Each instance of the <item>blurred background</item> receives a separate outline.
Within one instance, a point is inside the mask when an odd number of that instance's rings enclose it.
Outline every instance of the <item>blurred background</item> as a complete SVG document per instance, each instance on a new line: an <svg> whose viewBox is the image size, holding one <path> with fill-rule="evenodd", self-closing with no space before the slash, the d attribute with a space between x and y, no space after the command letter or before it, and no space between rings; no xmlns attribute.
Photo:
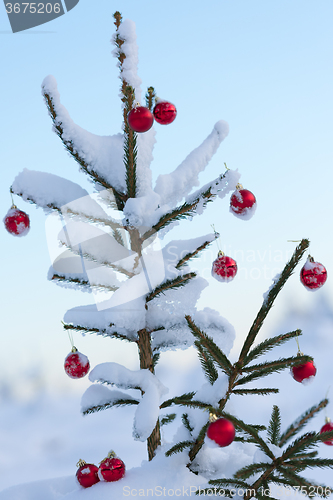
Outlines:
<svg viewBox="0 0 333 500"><path fill-rule="evenodd" d="M93 2L82 0L72 11L48 24L12 35L4 6L0 10L0 47L3 75L0 83L1 119L0 123L1 213L5 216L11 205L9 189L16 175L24 168L53 173L78 183L91 192L92 186L65 151L54 132L39 88L46 75L55 75L62 102L76 123L95 134L108 135L121 131L121 112L117 61L112 57L113 11L135 21L139 48L139 71L143 91L153 84L158 96L174 103L179 111L175 122L167 127L157 126L152 178L174 170L184 158L208 136L217 120L226 119L231 130L200 179L203 186L224 171L224 163L241 173L241 184L256 195L258 207L251 221L241 221L229 213L229 198L211 203L203 215L181 222L166 239L192 238L212 231L212 223L221 235L221 248L238 262L239 271L233 282L224 285L210 277L211 265L219 249L213 245L191 266L210 282L198 302L198 309L208 306L219 311L235 327L236 339L231 355L233 361L262 303L263 296L298 244L287 240L311 239L310 254L328 269L328 280L323 288L311 294L299 283L299 267L279 296L258 338L302 328L301 349L314 357L319 372L311 387L295 383L286 372L269 381L282 389L277 401L283 408L285 425L326 395L333 378L331 365L333 304L331 212L333 104L332 96L333 6L330 0L308 1L223 0L202 2L162 2L123 0ZM71 474L77 460L90 450L103 458L112 444L120 455L131 449L127 466L138 465L145 456L145 445L131 442L131 409L109 411L83 419L79 412L80 397L89 384L89 380L70 380L63 371L63 361L72 346L60 323L67 308L93 303L93 295L61 289L45 279L51 264L45 236L45 213L15 197L16 206L30 214L31 230L26 237L16 238L1 229L1 261L0 414L0 485L4 487L24 481ZM163 354L158 371L163 383L172 387L170 394L193 389L204 380L193 350ZM74 344L90 358L91 367L102 361L117 361L132 369L138 369L137 349L119 341L75 334ZM264 421L276 399L251 399L252 405L236 399L230 409L243 418ZM273 354L283 356L297 353L294 340ZM18 478L14 465L18 458L28 460ZM324 420L321 414L313 428L320 428ZM328 446L322 453L333 453ZM327 411L333 416L332 404Z"/></svg>

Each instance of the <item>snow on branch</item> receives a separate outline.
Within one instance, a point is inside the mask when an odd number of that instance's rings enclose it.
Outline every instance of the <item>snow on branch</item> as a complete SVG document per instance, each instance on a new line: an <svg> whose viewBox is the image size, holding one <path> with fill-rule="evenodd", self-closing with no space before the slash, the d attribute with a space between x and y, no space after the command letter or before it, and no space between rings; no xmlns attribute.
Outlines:
<svg viewBox="0 0 333 500"><path fill-rule="evenodd" d="M116 406L126 405L133 404L139 404L139 401L131 396L120 391L115 390L111 390L107 387L99 385L91 385L85 392L82 397L81 402L81 411L84 415L87 414L92 413Z"/></svg>
<svg viewBox="0 0 333 500"><path fill-rule="evenodd" d="M116 32L113 36L111 41L117 46L111 53L119 60L119 53L121 52L125 57L117 64L121 71L120 78L123 80L135 90L135 97L139 102L141 98L141 90L140 88L142 81L138 76L137 72L138 62L138 47L136 41L135 23L131 19L126 19L120 23ZM119 45L118 39L124 42Z"/></svg>
<svg viewBox="0 0 333 500"><path fill-rule="evenodd" d="M73 182L53 174L29 170L25 168L22 172L17 175L11 187L12 192L20 196L26 201L30 201L43 208L52 208L60 210L62 206L81 198L89 199L87 191L77 184ZM103 215L104 211L100 208L99 215Z"/></svg>
<svg viewBox="0 0 333 500"><path fill-rule="evenodd" d="M105 383L117 386L124 389L141 389L142 395L140 402L136 410L135 415L133 429L133 434L134 438L141 441L145 441L149 437L155 426L159 416L159 412L160 398L169 391L149 370L144 370L132 371L116 363L111 362L98 365L90 372L89 379L93 382ZM100 404L106 401L103 393Z"/></svg>
<svg viewBox="0 0 333 500"><path fill-rule="evenodd" d="M99 136L91 133L85 130L74 123L65 107L61 103L56 80L51 74L43 80L42 86L42 93L46 101L52 119L54 123L54 130L61 139L68 151L80 165L82 169L92 176L95 180L103 185L107 188L113 188L117 191L123 192L126 190L125 175L125 170L123 164L123 134L118 134L111 136Z"/></svg>
<svg viewBox="0 0 333 500"><path fill-rule="evenodd" d="M222 120L215 124L214 128L210 135L206 138L202 144L191 152L181 164L171 174L162 174L157 178L155 190L161 197L161 205L166 204L174 204L180 202L185 196L189 194L193 187L199 185L198 174L204 170L215 153L221 143L228 134L229 129L228 124Z"/></svg>

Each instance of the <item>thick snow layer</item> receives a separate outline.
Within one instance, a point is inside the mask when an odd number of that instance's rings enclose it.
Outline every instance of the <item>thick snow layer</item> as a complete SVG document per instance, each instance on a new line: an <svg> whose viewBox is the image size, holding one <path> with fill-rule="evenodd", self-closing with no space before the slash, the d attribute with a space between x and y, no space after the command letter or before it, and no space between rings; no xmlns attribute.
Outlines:
<svg viewBox="0 0 333 500"><path fill-rule="evenodd" d="M145 303L144 298L140 298L118 305L112 308L109 307L109 301L98 303L97 305L79 306L71 309L66 312L64 316L64 321L75 326L82 326L86 328L96 328L103 331L104 336L115 332L131 339L136 338L136 332L145 327Z"/></svg>
<svg viewBox="0 0 333 500"><path fill-rule="evenodd" d="M111 40L113 44L117 34L124 42L121 47L121 51L125 54L126 58L123 62L122 67L121 78L127 82L127 84L133 87L135 91L135 96L137 101L141 101L141 91L140 86L142 82L137 73L138 61L138 47L136 41L136 36L135 23L129 19L125 19L121 24ZM118 47L112 51L114 57L118 57Z"/></svg>
<svg viewBox="0 0 333 500"><path fill-rule="evenodd" d="M63 141L70 142L75 151L84 161L89 171L94 172L104 179L113 187L121 191L125 191L126 187L125 176L125 169L123 163L123 134L118 134L111 136L100 136L90 133L74 123L65 107L61 103L56 80L51 74L42 81L42 93L50 96L57 116L55 124L63 129Z"/></svg>
<svg viewBox="0 0 333 500"><path fill-rule="evenodd" d="M198 174L204 170L211 159L216 152L220 144L228 134L229 128L227 123L221 120L215 124L214 129L201 145L191 152L181 164L171 174L162 174L157 178L155 190L161 197L161 204L174 204L179 202L191 191L193 187L199 185Z"/></svg>
<svg viewBox="0 0 333 500"><path fill-rule="evenodd" d="M90 372L89 379L93 382L97 382L108 383L126 389L134 389L139 387L142 391L142 395L139 404L136 408L133 426L133 434L134 438L141 441L145 441L151 434L156 424L159 414L159 408L161 397L167 393L168 389L148 370L144 370L132 371L119 364L110 362L98 365ZM97 403L99 392L90 389L90 392L84 394L83 410L88 407L99 405L105 403L105 393L101 394L101 399ZM109 391L112 399L112 391ZM90 401L89 396L93 396Z"/></svg>
<svg viewBox="0 0 333 500"><path fill-rule="evenodd" d="M16 176L12 185L13 192L22 196L25 201L31 200L39 206L43 208L47 208L53 206L60 208L65 205L81 198L87 199L88 192L82 188L77 184L73 182L52 174L25 169Z"/></svg>

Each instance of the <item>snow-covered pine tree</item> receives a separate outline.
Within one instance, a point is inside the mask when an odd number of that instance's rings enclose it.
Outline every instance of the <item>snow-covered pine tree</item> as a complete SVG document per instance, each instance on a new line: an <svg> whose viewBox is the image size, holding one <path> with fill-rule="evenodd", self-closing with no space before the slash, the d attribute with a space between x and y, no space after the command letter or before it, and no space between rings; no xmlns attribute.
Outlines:
<svg viewBox="0 0 333 500"><path fill-rule="evenodd" d="M192 188L198 184L198 175L207 165L228 133L228 124L223 121L216 123L211 134L172 173L159 176L153 190L150 166L155 139L153 128L144 134L137 134L128 125L127 114L141 98L140 81L137 75L137 49L134 23L128 20L123 21L119 12L114 14L116 29L114 40L120 73L124 125L123 132L112 136L100 137L85 131L73 122L60 100L55 77L49 76L42 82L42 92L57 134L68 152L94 184L97 195L93 196L76 184L54 175L24 169L15 179L11 188L12 192L46 210L59 213L65 226L59 235L60 242L67 250L50 270L48 278L61 285L89 288L93 291L111 291L111 298L91 306L74 308L65 314L65 329L97 334L137 343L141 372L132 373L116 363L103 367L96 367L89 376L94 381L105 381L123 387L140 387L143 399L134 399L118 391L111 392L104 386L92 386L83 399L83 411L87 412L124 404L138 404L134 429L135 438L147 441L149 459L153 458L156 449L160 442L160 431L158 418L160 398L167 391L154 375L154 368L161 350L189 346L194 343L184 313L193 315L198 324L206 328L210 323L214 331L230 331L230 325L215 312L205 311L200 322L200 313L195 312L195 304L207 282L189 269L187 263L205 249L216 237L215 233L185 241L173 241L162 248L157 236L170 230L178 220L202 213L207 203L234 190L239 178L239 173L228 170L207 185L192 193ZM146 93L146 106L153 109L155 96L154 90L151 86ZM232 340L229 332L229 349Z"/></svg>
<svg viewBox="0 0 333 500"><path fill-rule="evenodd" d="M134 438L147 441L149 461L153 459L161 442L160 411L173 405L188 407L182 417L183 424L166 456L173 455L177 452L189 453L183 463L187 470L200 475L208 486L223 489L230 486L245 489L244 498L270 496L260 492L272 483L287 486L303 486L311 497L311 484L298 474L308 467L333 467L333 460L315 458L316 452L308 451L320 442L333 437L333 433L303 435L282 452L280 448L314 415L327 404L327 399L312 407L281 436L279 410L274 406L266 440L259 435L264 427L248 424L225 412L225 406L231 395L269 394L278 390L273 388L244 388L245 384L270 374L309 360L308 356L301 355L258 364L250 363L273 348L300 334L298 330L254 344L260 328L278 293L295 268L308 246L307 239L301 242L290 261L270 289L244 343L238 361L233 365L227 356L235 336L231 325L215 311L208 308L197 312L196 303L207 282L189 269L188 263L216 239L216 233L184 241L172 241L162 247L160 237L172 229L179 220L201 214L208 203L235 190L240 174L229 170L195 192L199 173L204 170L228 132L227 123L219 121L211 133L171 174L159 175L153 190L150 166L155 139L153 129L139 135L128 126L127 115L141 98L140 81L137 75L137 53L134 24L115 12L116 30L114 40L120 72L124 124L122 133L101 137L87 132L73 122L60 100L55 77L49 76L43 81L42 90L56 132L66 149L93 183L96 194L89 193L78 185L55 175L25 170L17 176L11 188L12 192L46 210L59 215L64 227L57 236L65 251L50 269L49 278L58 284L92 290L96 300L94 305L74 308L65 314L64 329L101 335L137 344L141 370L132 371L112 361L94 367L89 377L94 384L87 390L82 399L83 414L122 405L135 405ZM209 451L204 443L208 424L208 412L217 417L226 417L237 427L236 441L257 446L262 454L240 469L235 464L233 478L221 477L220 467L208 471L204 459ZM195 345L209 383L201 389L161 402L167 390L154 374L161 350L184 348ZM146 108L153 109L156 91L149 86L146 96ZM135 389L139 392L135 398L123 390ZM99 300L99 292L110 293L110 298ZM166 423L176 416L172 414L164 416ZM123 391L111 389L106 385L116 386ZM254 475L252 484L247 480Z"/></svg>

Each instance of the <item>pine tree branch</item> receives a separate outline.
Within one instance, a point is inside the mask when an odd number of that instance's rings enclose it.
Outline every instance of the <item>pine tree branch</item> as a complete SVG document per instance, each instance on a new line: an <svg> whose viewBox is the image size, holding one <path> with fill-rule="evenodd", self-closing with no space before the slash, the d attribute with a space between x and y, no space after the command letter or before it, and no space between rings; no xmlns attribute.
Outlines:
<svg viewBox="0 0 333 500"><path fill-rule="evenodd" d="M147 90L146 97L145 95L146 102L146 106L151 112L154 106L155 100L156 95L154 87L149 87Z"/></svg>
<svg viewBox="0 0 333 500"><path fill-rule="evenodd" d="M217 479L209 480L208 484L221 487L226 486L232 486L240 488L251 488L251 486L247 483L243 481L235 479L236 478L225 479L227 478L220 478L222 479Z"/></svg>
<svg viewBox="0 0 333 500"><path fill-rule="evenodd" d="M82 332L91 334L96 333L97 335L101 335L109 337L113 337L122 340L129 342L136 342L137 344L137 340L126 337L125 335L114 332L109 333L106 329L102 329L90 327L90 328L79 325L65 324L64 322L63 327L66 330L74 330L78 332ZM109 327L113 327L113 324L110 324Z"/></svg>
<svg viewBox="0 0 333 500"><path fill-rule="evenodd" d="M64 146L67 151L74 159L80 166L81 170L91 177L94 182L102 186L106 189L110 189L113 193L117 204L118 210L123 210L127 198L125 194L120 192L111 185L101 176L94 171L79 153L75 150L74 145L72 140L69 140L64 137L64 131L61 122L58 118L55 108L54 104L53 99L50 94L43 90L43 94L49 113L54 125L54 128L58 136L61 140Z"/></svg>
<svg viewBox="0 0 333 500"><path fill-rule="evenodd" d="M201 345L198 341L195 341L194 343L198 351L198 356L203 370L210 383L213 385L215 381L216 381L218 377L218 373L211 358L209 354Z"/></svg>
<svg viewBox="0 0 333 500"><path fill-rule="evenodd" d="M225 418L229 420L238 428L242 430L247 434L253 438L254 438L258 446L271 460L275 460L275 456L268 446L266 442L260 437L256 428L258 426L253 426L247 424L241 420L223 411L219 410L215 410L214 409L216 416L220 416Z"/></svg>
<svg viewBox="0 0 333 500"><path fill-rule="evenodd" d="M85 415L97 412L108 409L109 408L121 406L132 405L138 405L139 401L132 399L117 399L119 400L115 400L108 402L107 402L101 405L96 405L88 408L81 413Z"/></svg>
<svg viewBox="0 0 333 500"><path fill-rule="evenodd" d="M234 389L232 390L232 394L244 395L248 394L259 395L267 395L273 393L279 393L279 389L273 388L262 388L258 389Z"/></svg>
<svg viewBox="0 0 333 500"><path fill-rule="evenodd" d="M194 443L191 441L183 441L178 443L167 451L165 454L168 457L176 453L180 453L181 452L185 449L191 446Z"/></svg>
<svg viewBox="0 0 333 500"><path fill-rule="evenodd" d="M323 399L319 404L312 407L303 414L294 422L293 422L281 436L279 443L280 448L291 439L298 432L304 428L304 427L309 421L313 417L324 408L328 405L328 399Z"/></svg>
<svg viewBox="0 0 333 500"><path fill-rule="evenodd" d="M320 486L314 483L310 482L301 476L292 472L291 470L287 469L281 466L277 468L278 473L283 474L283 475L286 480L289 481L289 485L294 487L294 491L295 490L295 486L302 487L314 488L317 493L316 489ZM322 487L324 491L328 487L323 486ZM302 489L305 493L306 490ZM327 496L325 495L319 495L322 496ZM309 494L306 495L310 496Z"/></svg>
<svg viewBox="0 0 333 500"><path fill-rule="evenodd" d="M96 284L90 284L89 280L85 280L78 278L71 278L64 276L66 275L61 275L57 273L55 273L50 279L50 281L54 281L65 282L71 284L75 284L82 287L87 288L91 288L103 290L108 291L114 291L118 289L120 287L106 285Z"/></svg>
<svg viewBox="0 0 333 500"><path fill-rule="evenodd" d="M298 453L302 452L317 446L318 442L320 439L317 433L313 432L310 432L303 435L298 438L290 445L288 447L283 453L281 457L281 462L284 462L294 456Z"/></svg>
<svg viewBox="0 0 333 500"><path fill-rule="evenodd" d="M127 118L129 112L133 109L135 97L134 90L131 86L126 86L123 91L124 115L124 162L126 170L126 178L127 194L128 198L136 198L136 178L137 156L137 133L132 130L129 126Z"/></svg>
<svg viewBox="0 0 333 500"><path fill-rule="evenodd" d="M136 275L135 274L135 273L129 271L121 266L114 264L111 262L104 260L106 261L100 261L93 255L85 251L81 252L83 251L73 249L70 245L63 243L62 242L62 246L66 248L72 252L72 253L88 260L96 263L100 265L101 266L105 266L114 270L130 278Z"/></svg>
<svg viewBox="0 0 333 500"><path fill-rule="evenodd" d="M180 396L175 397L167 400L163 402L160 406L160 410L161 409L168 407L173 405L171 404L181 405L184 401L186 402L191 401L195 394L195 392L189 392L191 393L186 393Z"/></svg>
<svg viewBox="0 0 333 500"><path fill-rule="evenodd" d="M142 239L145 240L155 233L164 228L175 221L179 220L196 215L196 209L201 202L204 208L210 202L214 200L217 196L215 192L216 188L223 179L227 176L228 172L225 172L212 182L209 187L205 186L203 189L193 200L184 202L184 203L168 213L162 216L158 222L149 230L142 236Z"/></svg>
<svg viewBox="0 0 333 500"><path fill-rule="evenodd" d="M238 470L234 477L236 477L243 480L247 479L256 474L266 471L271 468L271 463L263 462L265 463L258 463L250 464Z"/></svg>
<svg viewBox="0 0 333 500"><path fill-rule="evenodd" d="M272 373L279 372L291 366L313 360L310 356L303 356L299 356L288 358L281 358L273 362L269 362L253 366L254 371L249 375L241 378L236 381L234 385L236 386L248 383L257 379L267 376ZM252 367L248 367L243 370L249 372Z"/></svg>
<svg viewBox="0 0 333 500"><path fill-rule="evenodd" d="M281 424L281 420L280 411L278 407L279 406L274 405L271 417L267 431L269 439L271 444L278 446L278 443L280 438Z"/></svg>
<svg viewBox="0 0 333 500"><path fill-rule="evenodd" d="M152 300L160 294L170 289L175 289L186 285L189 281L197 276L197 274L193 272L191 272L177 277L171 280L168 280L163 283L154 289L146 298L146 303L147 303Z"/></svg>
<svg viewBox="0 0 333 500"><path fill-rule="evenodd" d="M187 464L187 467L190 468L191 463L194 459L202 447L208 427L210 424L209 420L201 429L199 433L197 438L193 444L192 442L192 446L189 452L190 463Z"/></svg>
<svg viewBox="0 0 333 500"><path fill-rule="evenodd" d="M251 327L240 354L239 360L243 363L250 349L254 342L266 317L274 302L278 294L294 270L309 245L309 240L303 239L299 245L297 246L293 255L281 273L278 280L277 280L269 291L256 317L252 326Z"/></svg>
<svg viewBox="0 0 333 500"><path fill-rule="evenodd" d="M287 333L283 335L279 335L265 340L252 349L244 359L244 366L245 366L252 361L262 355L267 353L272 349L283 344L292 338L302 335L301 330L295 330L295 331Z"/></svg>
<svg viewBox="0 0 333 500"><path fill-rule="evenodd" d="M212 358L226 374L230 376L233 372L233 368L230 362L223 352L219 348L212 339L197 327L190 316L186 314L185 318L191 331L194 336L208 352Z"/></svg>
<svg viewBox="0 0 333 500"><path fill-rule="evenodd" d="M166 425L174 421L177 415L175 414L177 413L171 413L173 414L169 414L161 418L160 421L161 426Z"/></svg>
<svg viewBox="0 0 333 500"><path fill-rule="evenodd" d="M192 433L194 429L191 425L188 418L188 414L184 413L183 415L182 413L182 420L183 424L185 427L189 432L192 436Z"/></svg>
<svg viewBox="0 0 333 500"><path fill-rule="evenodd" d="M288 465L291 465L296 467L297 469L300 464L302 468L333 468L333 459L317 458L301 458L297 457L297 461L296 459L292 459L288 460Z"/></svg>
<svg viewBox="0 0 333 500"><path fill-rule="evenodd" d="M177 269L179 269L191 259L197 257L200 252L209 246L212 242L213 241L206 241L201 245L194 251L187 254L177 263L176 268ZM217 233L216 232L215 239L219 237L219 234Z"/></svg>

